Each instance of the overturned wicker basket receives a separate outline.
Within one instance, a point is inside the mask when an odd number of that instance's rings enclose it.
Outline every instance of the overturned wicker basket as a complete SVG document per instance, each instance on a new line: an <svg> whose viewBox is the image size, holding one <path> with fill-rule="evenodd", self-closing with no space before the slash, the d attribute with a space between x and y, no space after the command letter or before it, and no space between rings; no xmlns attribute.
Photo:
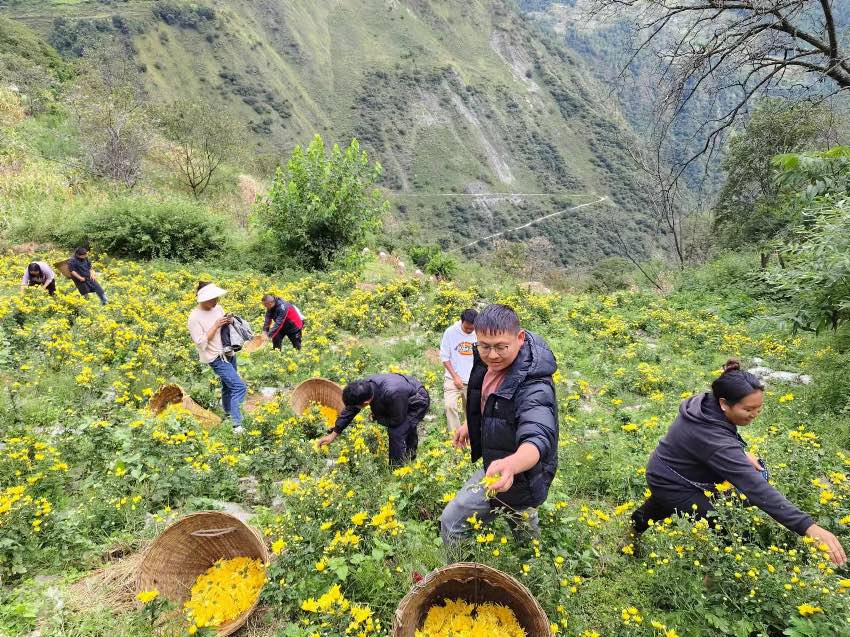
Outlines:
<svg viewBox="0 0 850 637"><path fill-rule="evenodd" d="M314 378L303 381L293 391L290 398L291 405L296 414L301 414L309 408L312 403L317 403L334 409L340 413L345 407L342 398L342 388L334 382L320 378Z"/></svg>
<svg viewBox="0 0 850 637"><path fill-rule="evenodd" d="M262 537L253 529L232 515L216 511L205 511L185 516L168 527L154 542L145 553L137 573L136 586L138 592L155 589L165 598L179 607L188 599L196 579L218 560L245 556L269 563L269 554ZM256 601L253 606L240 616L217 627L219 637L230 635L244 625L250 615L258 605Z"/></svg>
<svg viewBox="0 0 850 637"><path fill-rule="evenodd" d="M413 637L422 624L429 610L433 605L442 603L444 599L463 599L469 603L478 604L490 602L507 606L514 612L519 623L529 637L551 637L550 624L543 609L528 589L513 577L485 565L474 563L456 563L432 572L412 589L402 600L395 614L393 625L393 637Z"/></svg>
<svg viewBox="0 0 850 637"><path fill-rule="evenodd" d="M170 405L177 404L190 411L204 428L209 428L217 425L221 423L221 418L215 414L205 409L199 405L187 394L183 388L176 384L171 384L162 386L150 399L149 405L154 414L159 414Z"/></svg>

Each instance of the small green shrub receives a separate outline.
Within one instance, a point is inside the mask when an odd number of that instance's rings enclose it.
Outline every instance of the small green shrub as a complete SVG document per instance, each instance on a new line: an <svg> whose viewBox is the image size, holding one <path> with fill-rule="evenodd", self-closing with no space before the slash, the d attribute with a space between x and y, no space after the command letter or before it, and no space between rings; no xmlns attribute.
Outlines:
<svg viewBox="0 0 850 637"><path fill-rule="evenodd" d="M425 271L429 274L442 279L452 279L458 268L458 264L455 258L439 250L431 256L425 266Z"/></svg>
<svg viewBox="0 0 850 637"><path fill-rule="evenodd" d="M430 245L417 245L409 248L408 252L413 263L418 267L424 269L432 258L432 257L440 252L440 248L438 246Z"/></svg>
<svg viewBox="0 0 850 637"><path fill-rule="evenodd" d="M227 220L212 213L204 206L189 202L179 201L153 202L138 198L127 197L111 201L89 216L83 218L79 226L65 233L63 239L70 246L90 242L113 255L147 259L160 258L184 260L193 260L211 257L221 253L231 242Z"/></svg>

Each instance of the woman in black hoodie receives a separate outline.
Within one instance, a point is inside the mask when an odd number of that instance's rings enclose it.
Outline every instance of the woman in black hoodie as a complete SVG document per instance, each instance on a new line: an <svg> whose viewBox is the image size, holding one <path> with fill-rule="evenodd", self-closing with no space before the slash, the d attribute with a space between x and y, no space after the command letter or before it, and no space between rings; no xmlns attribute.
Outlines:
<svg viewBox="0 0 850 637"><path fill-rule="evenodd" d="M764 468L759 459L745 450L746 445L737 432L737 427L750 425L762 410L764 387L757 377L740 369L739 361L731 360L724 367L724 373L713 382L711 391L687 399L681 403L679 415L650 457L645 474L652 494L631 516L635 531L640 534L648 528L649 520L659 521L679 511L703 517L714 508L705 493L715 491L715 485L727 481L747 497L751 503L794 532L814 538L828 547L831 560L837 564L846 562L845 552L835 535L813 523L812 518L794 506L768 482Z"/></svg>

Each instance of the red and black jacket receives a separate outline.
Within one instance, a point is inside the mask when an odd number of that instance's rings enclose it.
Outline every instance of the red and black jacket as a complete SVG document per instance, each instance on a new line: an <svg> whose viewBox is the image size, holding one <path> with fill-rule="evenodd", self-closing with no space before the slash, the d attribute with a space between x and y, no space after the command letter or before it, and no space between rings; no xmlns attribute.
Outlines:
<svg viewBox="0 0 850 637"><path fill-rule="evenodd" d="M303 328L303 322L294 306L281 298L275 296L275 302L274 306L266 311L263 329L273 339L279 335L286 335L293 334L299 331Z"/></svg>

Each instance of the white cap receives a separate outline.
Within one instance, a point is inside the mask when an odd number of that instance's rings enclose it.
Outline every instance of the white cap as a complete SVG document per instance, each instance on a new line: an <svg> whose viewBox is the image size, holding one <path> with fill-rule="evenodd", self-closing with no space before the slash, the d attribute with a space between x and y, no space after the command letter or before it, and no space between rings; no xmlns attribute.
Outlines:
<svg viewBox="0 0 850 637"><path fill-rule="evenodd" d="M227 295L227 291L211 283L201 288L197 293L197 302L204 302Z"/></svg>

